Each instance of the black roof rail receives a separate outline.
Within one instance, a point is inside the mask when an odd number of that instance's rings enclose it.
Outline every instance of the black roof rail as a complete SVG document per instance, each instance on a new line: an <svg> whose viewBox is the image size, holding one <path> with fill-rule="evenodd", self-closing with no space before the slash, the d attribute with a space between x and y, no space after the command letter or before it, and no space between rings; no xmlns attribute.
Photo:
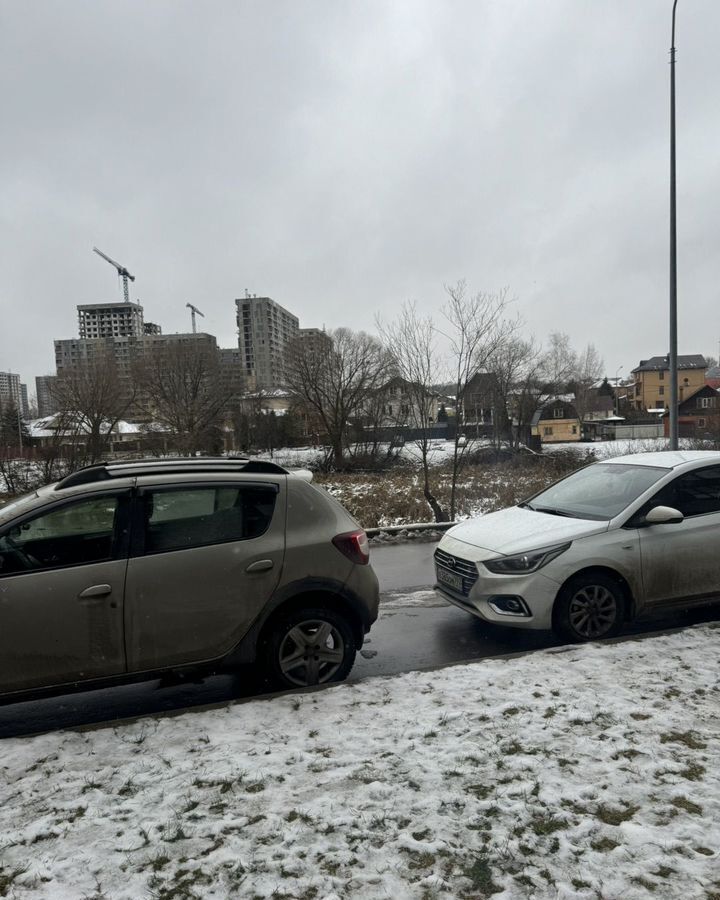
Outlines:
<svg viewBox="0 0 720 900"><path fill-rule="evenodd" d="M55 490L117 478L157 474L192 474L202 472L242 472L250 474L288 474L288 470L273 462L253 459L246 457L176 457L172 458L128 460L124 461L108 462L82 468L56 483Z"/></svg>
<svg viewBox="0 0 720 900"><path fill-rule="evenodd" d="M104 464L98 464L84 467L74 472L62 479L56 484L54 489L57 490L84 484L106 480L112 478Z"/></svg>

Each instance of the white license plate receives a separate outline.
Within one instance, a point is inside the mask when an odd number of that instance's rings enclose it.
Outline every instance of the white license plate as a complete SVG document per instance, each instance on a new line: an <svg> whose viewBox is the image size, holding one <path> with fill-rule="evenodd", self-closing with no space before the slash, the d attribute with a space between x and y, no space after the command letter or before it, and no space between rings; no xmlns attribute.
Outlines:
<svg viewBox="0 0 720 900"><path fill-rule="evenodd" d="M463 588L462 576L439 567L436 570L438 582L442 583L461 593Z"/></svg>

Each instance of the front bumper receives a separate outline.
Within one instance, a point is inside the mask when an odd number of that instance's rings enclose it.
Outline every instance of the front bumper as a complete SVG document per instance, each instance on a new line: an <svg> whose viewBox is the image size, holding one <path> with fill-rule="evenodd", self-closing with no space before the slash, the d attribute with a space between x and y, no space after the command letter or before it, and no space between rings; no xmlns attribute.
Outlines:
<svg viewBox="0 0 720 900"><path fill-rule="evenodd" d="M539 630L548 630L552 628L552 610L560 585L540 572L519 576L493 575L478 564L478 578L466 594L438 581L433 587L442 597L456 606L484 621L509 627ZM493 598L510 596L521 598L529 615L511 615L497 611L491 604Z"/></svg>

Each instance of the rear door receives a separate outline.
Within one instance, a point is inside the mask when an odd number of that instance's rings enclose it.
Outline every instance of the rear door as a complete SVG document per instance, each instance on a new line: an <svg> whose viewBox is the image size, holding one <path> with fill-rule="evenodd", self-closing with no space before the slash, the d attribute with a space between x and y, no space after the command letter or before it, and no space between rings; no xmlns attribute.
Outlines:
<svg viewBox="0 0 720 900"><path fill-rule="evenodd" d="M642 512L659 505L675 508L683 513L684 520L680 523L649 526L639 529L645 602L653 605L678 601L720 597L720 466L708 466L681 475L660 490Z"/></svg>
<svg viewBox="0 0 720 900"><path fill-rule="evenodd" d="M139 488L134 515L134 537L128 569L125 598L125 628L129 671L142 671L220 658L236 645L272 595L280 577L284 557L286 491L283 479L280 483L253 482L203 483Z"/></svg>
<svg viewBox="0 0 720 900"><path fill-rule="evenodd" d="M51 509L30 515L0 529L0 692L41 687L124 673L123 595L128 549L130 491L97 493L54 505Z"/></svg>

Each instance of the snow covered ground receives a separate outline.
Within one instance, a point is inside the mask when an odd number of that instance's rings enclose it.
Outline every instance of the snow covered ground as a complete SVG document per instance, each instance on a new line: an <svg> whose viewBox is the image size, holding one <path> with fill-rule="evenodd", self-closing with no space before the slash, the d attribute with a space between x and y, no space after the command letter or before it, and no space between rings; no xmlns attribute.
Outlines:
<svg viewBox="0 0 720 900"><path fill-rule="evenodd" d="M703 625L675 634L613 644L572 647L389 678L91 730L3 741L0 770L0 895L15 898L165 898L296 898L300 900L430 900L434 898L570 898L711 900L720 896L720 692L717 626Z"/></svg>

